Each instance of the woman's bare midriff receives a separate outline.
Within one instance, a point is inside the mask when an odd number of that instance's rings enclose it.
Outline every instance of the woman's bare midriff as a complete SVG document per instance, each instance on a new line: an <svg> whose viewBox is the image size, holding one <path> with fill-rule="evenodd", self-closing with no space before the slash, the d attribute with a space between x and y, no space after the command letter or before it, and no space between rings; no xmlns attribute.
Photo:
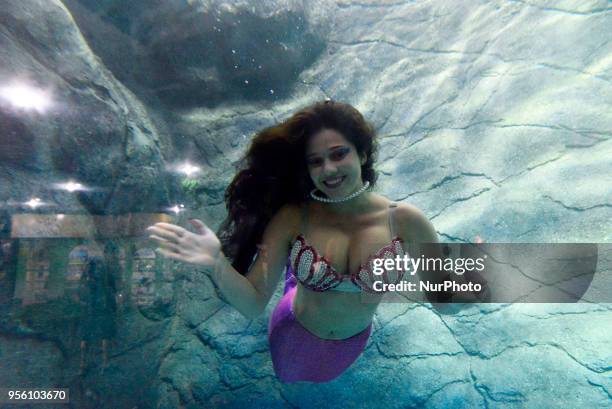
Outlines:
<svg viewBox="0 0 612 409"><path fill-rule="evenodd" d="M310 332L320 338L337 340L349 338L365 330L371 322L380 298L364 300L361 293L349 293L336 291L314 292L297 283L296 294L292 306L292 310L298 322Z"/></svg>

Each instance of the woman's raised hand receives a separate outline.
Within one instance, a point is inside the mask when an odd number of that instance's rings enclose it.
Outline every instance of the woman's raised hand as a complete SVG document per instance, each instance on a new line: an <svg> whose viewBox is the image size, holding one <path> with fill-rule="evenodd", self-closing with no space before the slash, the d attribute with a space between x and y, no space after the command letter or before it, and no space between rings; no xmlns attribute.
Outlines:
<svg viewBox="0 0 612 409"><path fill-rule="evenodd" d="M157 242L160 247L155 250L160 254L171 259L204 266L214 266L218 260L221 254L221 245L220 241L213 231L208 228L202 221L193 218L190 222L196 231L195 233L177 225L166 223L158 223L146 229L149 234L149 238Z"/></svg>

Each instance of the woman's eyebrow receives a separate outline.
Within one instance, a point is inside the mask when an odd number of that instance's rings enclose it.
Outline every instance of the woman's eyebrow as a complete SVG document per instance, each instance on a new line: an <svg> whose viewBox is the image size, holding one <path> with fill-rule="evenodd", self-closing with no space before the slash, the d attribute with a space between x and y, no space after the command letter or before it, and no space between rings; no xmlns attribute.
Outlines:
<svg viewBox="0 0 612 409"><path fill-rule="evenodd" d="M343 145L337 145L330 147L329 150L336 150L341 148L345 148L347 146Z"/></svg>
<svg viewBox="0 0 612 409"><path fill-rule="evenodd" d="M347 146L343 145L336 145L328 148L328 151L334 151L341 148L345 148ZM309 157L320 155L320 154L316 152L311 152L313 153L308 153L306 156L306 158L311 158Z"/></svg>
<svg viewBox="0 0 612 409"><path fill-rule="evenodd" d="M346 147L346 145L333 145L335 146L331 146L327 149L329 152L334 151ZM306 153L306 158L310 158L310 157L319 155L321 155L317 152Z"/></svg>

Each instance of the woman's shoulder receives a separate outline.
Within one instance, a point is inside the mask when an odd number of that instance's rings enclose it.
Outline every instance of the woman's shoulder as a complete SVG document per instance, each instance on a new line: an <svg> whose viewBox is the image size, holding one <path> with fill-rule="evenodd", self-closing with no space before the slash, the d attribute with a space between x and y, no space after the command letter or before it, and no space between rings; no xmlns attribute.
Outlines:
<svg viewBox="0 0 612 409"><path fill-rule="evenodd" d="M302 210L300 206L296 204L285 204L275 213L270 222L270 225L276 226L290 232L296 232L301 220Z"/></svg>
<svg viewBox="0 0 612 409"><path fill-rule="evenodd" d="M396 206L396 212L398 219L410 223L416 223L423 222L428 220L424 212L414 205L409 203L401 202L393 202Z"/></svg>
<svg viewBox="0 0 612 409"><path fill-rule="evenodd" d="M430 241L436 240L436 232L432 224L423 211L416 206L410 203L393 201L383 196L380 196L382 203L388 207L393 209L394 213L394 221L399 231L405 240Z"/></svg>
<svg viewBox="0 0 612 409"><path fill-rule="evenodd" d="M287 220L295 219L299 219L302 212L302 207L297 204L285 204L281 206L274 216L274 218L281 218Z"/></svg>
<svg viewBox="0 0 612 409"><path fill-rule="evenodd" d="M264 230L262 240L269 245L272 243L284 243L289 244L298 233L300 216L299 218L299 206L291 205L282 205L274 214L267 224Z"/></svg>
<svg viewBox="0 0 612 409"><path fill-rule="evenodd" d="M413 205L409 203L398 201L394 201L382 195L378 194L374 194L373 197L376 208L385 210L386 209L394 208L394 212L398 215L396 216L405 219L412 219L421 217L425 217L424 213L420 209Z"/></svg>

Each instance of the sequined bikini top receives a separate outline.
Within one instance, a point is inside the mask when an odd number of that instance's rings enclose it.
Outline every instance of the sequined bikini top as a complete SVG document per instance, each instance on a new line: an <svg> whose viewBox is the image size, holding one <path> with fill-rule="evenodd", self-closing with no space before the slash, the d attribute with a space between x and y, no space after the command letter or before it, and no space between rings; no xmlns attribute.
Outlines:
<svg viewBox="0 0 612 409"><path fill-rule="evenodd" d="M320 255L314 247L309 245L303 234L299 234L292 245L289 259L290 267L295 278L303 285L311 290L319 292L330 290L349 292L356 292L365 291L371 293L382 293L374 289L374 282L379 281L389 284L400 282L404 273L400 271L383 269L383 273L379 275L374 274L374 259L395 259L398 255L403 257L405 253L402 244L402 239L394 235L393 220L394 209L397 205L391 204L389 215L389 224L393 239L390 244L383 247L373 254L361 265L356 273L346 274L339 274L326 257ZM379 284L376 289L382 289Z"/></svg>

